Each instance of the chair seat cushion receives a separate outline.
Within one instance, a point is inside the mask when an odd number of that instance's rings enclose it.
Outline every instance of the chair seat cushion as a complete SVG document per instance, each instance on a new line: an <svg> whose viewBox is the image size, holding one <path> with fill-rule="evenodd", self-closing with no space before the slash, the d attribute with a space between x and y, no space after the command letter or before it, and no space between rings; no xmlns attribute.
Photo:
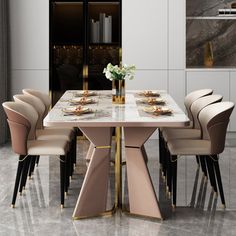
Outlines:
<svg viewBox="0 0 236 236"><path fill-rule="evenodd" d="M65 140L69 142L73 138L73 134L72 130L68 129L39 129L41 130L36 130L36 139L39 140Z"/></svg>
<svg viewBox="0 0 236 236"><path fill-rule="evenodd" d="M210 155L211 153L211 144L209 140L199 140L181 139L172 139L167 143L168 147L169 151L170 151L171 155Z"/></svg>
<svg viewBox="0 0 236 236"><path fill-rule="evenodd" d="M177 129L173 128L175 129L168 128L163 131L162 134L166 142L167 142L172 139L200 139L201 137L201 131L197 129L180 129L182 128Z"/></svg>
<svg viewBox="0 0 236 236"><path fill-rule="evenodd" d="M67 152L69 147L68 142L65 140L32 140L27 142L28 155L66 155Z"/></svg>

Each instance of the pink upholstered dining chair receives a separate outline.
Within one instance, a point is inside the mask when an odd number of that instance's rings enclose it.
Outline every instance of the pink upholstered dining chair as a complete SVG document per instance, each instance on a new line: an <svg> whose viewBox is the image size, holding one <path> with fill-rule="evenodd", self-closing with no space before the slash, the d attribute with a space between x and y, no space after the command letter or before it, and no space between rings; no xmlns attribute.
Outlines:
<svg viewBox="0 0 236 236"><path fill-rule="evenodd" d="M43 103L45 107L45 111L43 115L42 120L45 118L48 113L49 110L51 105L51 100L48 94L45 93L41 91L34 89L33 89L27 88L29 89L24 89L22 90L23 94L30 95L34 96L40 99ZM54 132L57 137L57 132L69 132L72 137L72 142L74 149L73 147L73 152L72 156L74 157L73 162L75 166L76 162L76 150L77 138L78 128L59 127L50 127L51 133L52 136ZM39 160L37 157L36 162L38 166L38 162ZM45 129L49 129L48 127ZM73 172L73 167L72 170ZM55 131L56 130L58 131Z"/></svg>
<svg viewBox="0 0 236 236"><path fill-rule="evenodd" d="M38 121L36 127L36 139L39 140L65 140L70 143L70 159L69 157L70 163L70 176L72 176L73 172L73 161L76 157L72 155L75 155L76 144L73 139L74 138L73 133L71 130L67 129L43 129L43 120L45 109L45 107L42 101L37 97L32 95L24 94L17 94L19 95L14 95L13 97L16 102L22 103L26 103L31 105L35 108L38 113ZM30 177L34 169L35 163L36 158L31 158L30 166L29 171L29 175Z"/></svg>
<svg viewBox="0 0 236 236"><path fill-rule="evenodd" d="M2 105L7 116L7 120L10 128L12 147L15 153L19 155L19 159L12 201L12 207L14 207L16 199L19 186L20 184L22 188L22 186L26 181L29 162L31 157L36 155L45 156L60 155L60 164L61 200L61 206L64 207L64 194L68 187L68 174L67 176L68 168L68 163L67 158L69 146L68 142L65 140L36 140L36 127L38 120L38 114L36 110L30 105L25 103L9 102L4 102Z"/></svg>
<svg viewBox="0 0 236 236"><path fill-rule="evenodd" d="M207 167L210 180L214 190L217 191L215 176L216 176L219 191L222 203L225 207L225 201L220 171L218 160L219 160L219 154L224 151L227 128L229 122L230 116L234 108L234 104L231 102L221 102L213 104L207 106L201 110L198 117L201 127L201 139L171 139L167 144L169 151L170 155L168 156L171 167L171 182L173 190L173 204L175 207L176 203L177 179L177 164L178 156L182 156L197 155L201 158L206 158Z"/></svg>

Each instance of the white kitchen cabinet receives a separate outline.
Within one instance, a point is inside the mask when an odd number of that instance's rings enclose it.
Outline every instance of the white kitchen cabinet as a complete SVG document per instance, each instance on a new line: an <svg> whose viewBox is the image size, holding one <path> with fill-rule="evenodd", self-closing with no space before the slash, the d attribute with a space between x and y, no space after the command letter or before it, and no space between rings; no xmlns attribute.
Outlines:
<svg viewBox="0 0 236 236"><path fill-rule="evenodd" d="M126 89L134 89L157 90L168 90L168 72L165 70L136 70L135 74L135 78L132 80L126 80Z"/></svg>
<svg viewBox="0 0 236 236"><path fill-rule="evenodd" d="M169 70L169 74L168 79L169 77L169 84L168 82L169 88L168 90L170 94L181 108L183 109L181 110L185 110L184 104L185 92L185 70Z"/></svg>
<svg viewBox="0 0 236 236"><path fill-rule="evenodd" d="M210 70L204 69L206 70L187 71L187 81L186 79L187 87L187 93L188 93L197 89L210 88L214 89L214 94L220 94L223 96L223 100L229 100L229 71L222 71L218 70L218 71L214 70Z"/></svg>
<svg viewBox="0 0 236 236"><path fill-rule="evenodd" d="M180 69L184 70L185 68L185 43L186 39L185 14L186 16L185 9L185 1L187 0L169 0L168 23L168 28L169 26L168 33L168 39L169 43L168 48L168 68L171 69Z"/></svg>
<svg viewBox="0 0 236 236"><path fill-rule="evenodd" d="M167 69L168 65L167 61L168 59L168 53L167 49L168 45L168 19L168 1L156 0L155 1L151 0L142 1L132 0L128 0L126 1L122 1L122 59L123 63L131 64L135 64L137 68L141 70L146 69Z"/></svg>

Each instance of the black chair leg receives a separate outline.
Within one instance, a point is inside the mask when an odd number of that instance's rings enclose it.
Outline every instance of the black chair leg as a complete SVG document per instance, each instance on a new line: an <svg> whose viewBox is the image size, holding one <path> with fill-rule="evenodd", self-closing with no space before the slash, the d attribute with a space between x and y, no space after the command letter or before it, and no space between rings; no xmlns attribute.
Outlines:
<svg viewBox="0 0 236 236"><path fill-rule="evenodd" d="M64 192L65 188L65 156L61 155L60 158L60 180L61 196L61 208L65 207L64 206L64 200L65 190Z"/></svg>
<svg viewBox="0 0 236 236"><path fill-rule="evenodd" d="M205 158L207 166L209 176L211 185L214 191L217 192L217 186L215 177L215 173L213 165L213 160L208 156L205 157Z"/></svg>
<svg viewBox="0 0 236 236"><path fill-rule="evenodd" d="M30 162L29 172L28 175L30 179L31 177L31 176L34 171L35 166L36 162L37 156L32 156Z"/></svg>
<svg viewBox="0 0 236 236"><path fill-rule="evenodd" d="M14 189L13 194L12 203L12 207L16 206L15 205L15 203L16 199L19 186L20 181L22 174L22 172L24 164L24 160L25 156L24 155L20 155L19 158L17 171L16 176Z"/></svg>
<svg viewBox="0 0 236 236"><path fill-rule="evenodd" d="M213 159L214 168L217 180L219 191L221 199L223 205L225 206L225 201L223 187L222 183L220 170L218 160L218 156L214 155L216 156L213 156L214 161Z"/></svg>
<svg viewBox="0 0 236 236"><path fill-rule="evenodd" d="M162 173L164 177L166 177L167 167L167 163L168 149L166 144L164 140L163 146L163 150L162 163Z"/></svg>
<svg viewBox="0 0 236 236"><path fill-rule="evenodd" d="M205 160L204 158L200 158L203 156L198 156L200 160L202 171L207 178L207 172Z"/></svg>
<svg viewBox="0 0 236 236"><path fill-rule="evenodd" d="M167 154L166 158L167 164L167 173L166 175L167 183L168 190L171 194L172 190L172 165L171 156L168 150L167 149Z"/></svg>
<svg viewBox="0 0 236 236"><path fill-rule="evenodd" d="M162 136L160 128L159 131L159 164L162 165L163 151L163 137Z"/></svg>
<svg viewBox="0 0 236 236"><path fill-rule="evenodd" d="M36 156L36 166L38 166L39 162L40 156Z"/></svg>
<svg viewBox="0 0 236 236"><path fill-rule="evenodd" d="M30 156L27 156L24 161L24 163L22 171L22 175L20 185L19 192L21 196L22 192L23 188L26 186L28 171L29 173L29 169L31 158Z"/></svg>
<svg viewBox="0 0 236 236"><path fill-rule="evenodd" d="M176 155L172 155L171 157L172 175L172 186L173 192L172 197L173 195L172 201L173 207L176 207L177 191L177 157Z"/></svg>
<svg viewBox="0 0 236 236"><path fill-rule="evenodd" d="M200 166L199 156L197 154L196 156L196 161L199 166Z"/></svg>

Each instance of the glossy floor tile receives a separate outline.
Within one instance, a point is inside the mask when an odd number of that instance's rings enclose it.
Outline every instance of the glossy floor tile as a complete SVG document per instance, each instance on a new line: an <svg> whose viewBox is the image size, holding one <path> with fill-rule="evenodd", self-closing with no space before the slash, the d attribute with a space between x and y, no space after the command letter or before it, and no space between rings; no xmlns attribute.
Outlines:
<svg viewBox="0 0 236 236"><path fill-rule="evenodd" d="M224 153L221 155L220 164L221 169L227 208L222 210L220 198L212 194L209 182L204 179L202 173L198 168L194 157L183 157L178 160L178 182L177 207L173 212L170 201L166 195L165 188L165 182L160 174L158 155L158 146L157 140L151 140L146 143L146 149L149 159L148 163L149 169L165 220L162 221L144 218L139 218L127 215L118 210L112 217L85 219L86 220L73 221L71 217L81 186L87 166L84 157L88 148L88 142L84 140L78 140L78 147L77 164L70 188L69 195L66 200L64 209L60 210L59 165L59 159L56 157L41 157L39 165L35 170L34 174L32 179L27 181L26 189L22 196L17 195L16 206L15 210L10 208L18 157L12 152L10 144L0 146L0 235L94 235L126 235L130 236L137 235L201 235L235 235L236 229L236 153L235 140L228 140ZM112 207L114 200L114 167L111 162L110 181L107 208ZM127 196L125 165L122 170L123 178L123 195L124 205L128 206ZM114 157L114 150L112 154Z"/></svg>

